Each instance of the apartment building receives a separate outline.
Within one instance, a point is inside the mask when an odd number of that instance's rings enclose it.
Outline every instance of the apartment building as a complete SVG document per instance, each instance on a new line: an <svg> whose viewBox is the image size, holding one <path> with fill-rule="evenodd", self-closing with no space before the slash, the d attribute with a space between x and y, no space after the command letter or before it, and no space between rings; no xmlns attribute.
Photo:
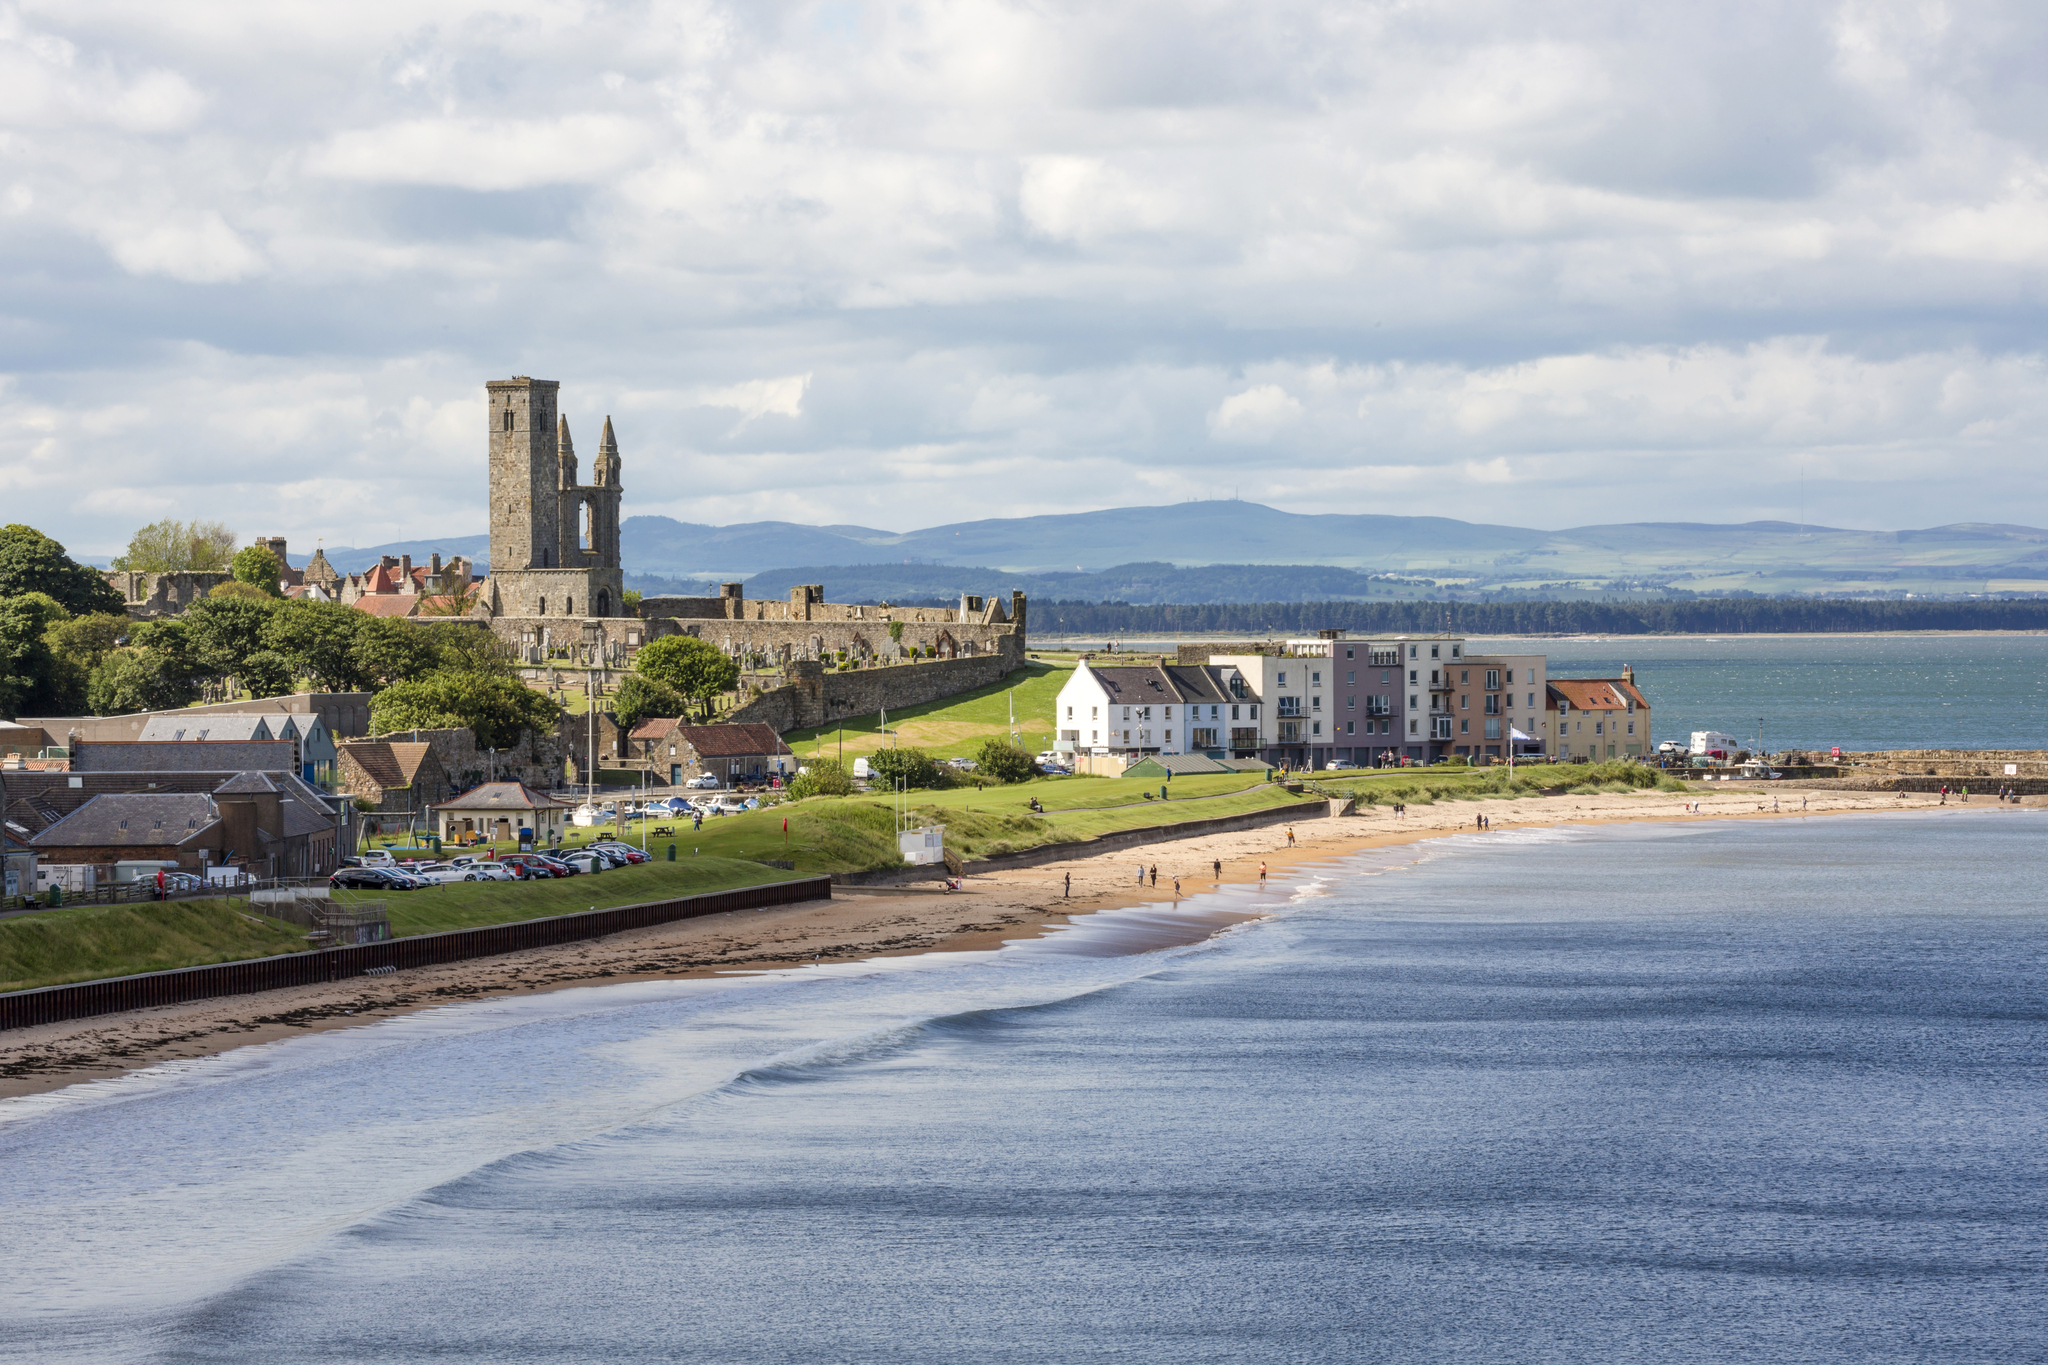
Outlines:
<svg viewBox="0 0 2048 1365"><path fill-rule="evenodd" d="M1641 757L1654 752L1651 730L1651 707L1635 683L1632 667L1624 666L1619 679L1551 679L1546 690L1549 712L1556 734L1554 753L1559 760L1589 762Z"/></svg>

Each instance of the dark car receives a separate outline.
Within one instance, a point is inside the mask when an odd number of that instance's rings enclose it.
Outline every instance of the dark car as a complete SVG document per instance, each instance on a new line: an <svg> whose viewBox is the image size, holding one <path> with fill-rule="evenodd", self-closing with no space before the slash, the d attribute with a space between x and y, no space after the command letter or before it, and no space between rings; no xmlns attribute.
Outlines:
<svg viewBox="0 0 2048 1365"><path fill-rule="evenodd" d="M350 889L385 890L411 890L422 884L419 879L401 872L379 867L343 867L330 875L329 882L331 887Z"/></svg>
<svg viewBox="0 0 2048 1365"><path fill-rule="evenodd" d="M614 842L600 842L589 845L592 849L608 856L616 864L635 864L650 861L649 856L638 848Z"/></svg>
<svg viewBox="0 0 2048 1365"><path fill-rule="evenodd" d="M509 854L502 857L499 861L521 879L546 879L564 875L552 860L535 854Z"/></svg>

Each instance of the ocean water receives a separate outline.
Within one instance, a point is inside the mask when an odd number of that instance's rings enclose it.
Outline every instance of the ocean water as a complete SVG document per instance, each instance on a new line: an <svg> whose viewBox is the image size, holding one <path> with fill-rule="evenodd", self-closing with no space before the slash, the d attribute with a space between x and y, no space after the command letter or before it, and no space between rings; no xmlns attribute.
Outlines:
<svg viewBox="0 0 2048 1365"><path fill-rule="evenodd" d="M1694 730L1719 729L1753 745L1760 733L1765 750L1842 748L1850 751L1909 748L2048 749L2048 635L1916 634L1890 635L1554 638L1509 640L1472 637L1472 651L1546 653L1551 674L1561 676L1615 676L1628 664L1652 705L1654 739L1687 739ZM1176 641L1130 642L1127 649L1172 650Z"/></svg>
<svg viewBox="0 0 2048 1365"><path fill-rule="evenodd" d="M942 955L711 983L643 983L465 1005L0 1105L0 1361L2019 1361L2048 1359L2048 928L2042 815L1975 807L1969 811L1471 834L1314 866L1285 882L1136 911L1001 953ZM1133 953L1181 916L1232 917L1249 908L1270 914L1198 944Z"/></svg>

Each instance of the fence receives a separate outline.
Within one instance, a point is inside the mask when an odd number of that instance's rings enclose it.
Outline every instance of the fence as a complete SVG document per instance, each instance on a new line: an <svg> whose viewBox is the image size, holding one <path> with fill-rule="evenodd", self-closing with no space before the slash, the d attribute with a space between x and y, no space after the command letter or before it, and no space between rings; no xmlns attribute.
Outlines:
<svg viewBox="0 0 2048 1365"><path fill-rule="evenodd" d="M638 928L736 910L755 909L830 897L830 878L814 877L676 899L371 943L0 994L0 1030L161 1005L348 979L381 969L415 968L591 939Z"/></svg>

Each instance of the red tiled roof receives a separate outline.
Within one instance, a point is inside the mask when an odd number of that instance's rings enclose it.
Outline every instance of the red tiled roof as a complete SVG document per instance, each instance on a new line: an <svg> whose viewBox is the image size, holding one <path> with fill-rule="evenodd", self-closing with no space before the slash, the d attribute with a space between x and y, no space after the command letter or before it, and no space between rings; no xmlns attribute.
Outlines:
<svg viewBox="0 0 2048 1365"><path fill-rule="evenodd" d="M391 593L360 596L352 605L368 614L383 617L406 617L412 615L423 600L416 596Z"/></svg>
<svg viewBox="0 0 2048 1365"><path fill-rule="evenodd" d="M1564 700L1574 709L1625 709L1631 703L1639 708L1648 708L1649 704L1632 683L1619 679L1551 679L1547 681L1551 701Z"/></svg>
<svg viewBox="0 0 2048 1365"><path fill-rule="evenodd" d="M630 738L644 740L657 740L668 735L673 728L680 724L679 718L645 718L638 722L630 731Z"/></svg>

